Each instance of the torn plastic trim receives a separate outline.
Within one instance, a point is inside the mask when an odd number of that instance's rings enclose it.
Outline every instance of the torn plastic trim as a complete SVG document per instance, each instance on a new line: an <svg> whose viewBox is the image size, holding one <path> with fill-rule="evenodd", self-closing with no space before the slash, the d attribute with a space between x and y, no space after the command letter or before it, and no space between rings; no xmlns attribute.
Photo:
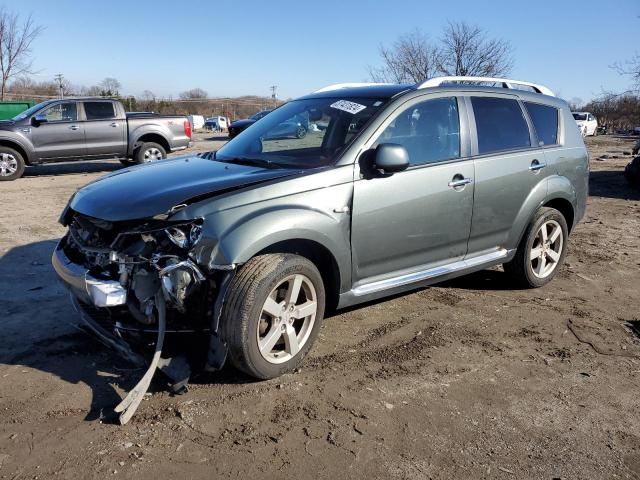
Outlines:
<svg viewBox="0 0 640 480"><path fill-rule="evenodd" d="M222 277L214 305L213 314L211 322L211 332L210 336L209 349L207 353L207 361L204 369L208 371L213 371L221 369L226 361L227 351L226 343L219 335L219 326L226 296L229 286L236 273L235 269L222 271Z"/></svg>

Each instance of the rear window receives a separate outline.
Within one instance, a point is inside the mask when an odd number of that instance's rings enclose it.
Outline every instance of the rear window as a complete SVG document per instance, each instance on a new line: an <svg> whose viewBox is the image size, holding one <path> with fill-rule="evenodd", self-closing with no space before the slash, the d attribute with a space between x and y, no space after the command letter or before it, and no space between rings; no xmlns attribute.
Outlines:
<svg viewBox="0 0 640 480"><path fill-rule="evenodd" d="M531 146L528 126L518 102L512 99L492 97L471 97L475 118L478 140L478 148L480 154L523 148Z"/></svg>
<svg viewBox="0 0 640 480"><path fill-rule="evenodd" d="M115 117L114 107L111 102L85 102L84 105L85 113L87 120L93 120L110 119Z"/></svg>
<svg viewBox="0 0 640 480"><path fill-rule="evenodd" d="M528 112L534 126L540 146L547 145L554 145L558 143L558 110L553 107L529 102L525 102L525 106Z"/></svg>

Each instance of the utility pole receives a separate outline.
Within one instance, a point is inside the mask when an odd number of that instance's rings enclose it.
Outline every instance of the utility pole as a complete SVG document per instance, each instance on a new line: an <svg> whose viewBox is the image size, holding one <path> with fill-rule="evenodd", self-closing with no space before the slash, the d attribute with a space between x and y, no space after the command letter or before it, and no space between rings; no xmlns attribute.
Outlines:
<svg viewBox="0 0 640 480"><path fill-rule="evenodd" d="M60 99L64 99L64 95L63 82L64 78L63 74L56 74L54 77L55 81L58 83Z"/></svg>
<svg viewBox="0 0 640 480"><path fill-rule="evenodd" d="M271 96L273 101L273 107L276 108L277 106L277 90L278 86L276 85L274 85L270 87L271 92L272 92Z"/></svg>

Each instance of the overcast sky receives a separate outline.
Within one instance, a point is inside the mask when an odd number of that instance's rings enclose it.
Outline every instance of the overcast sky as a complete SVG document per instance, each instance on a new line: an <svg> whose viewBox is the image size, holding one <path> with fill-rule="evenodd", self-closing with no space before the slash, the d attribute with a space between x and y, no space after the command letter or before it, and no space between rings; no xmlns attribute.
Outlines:
<svg viewBox="0 0 640 480"><path fill-rule="evenodd" d="M39 80L52 79L55 74L62 73L75 85L97 84L105 77L116 77L122 84L122 94L137 94L149 89L158 96L169 96L194 87L204 88L210 96L270 95L269 86L278 85L279 98L295 97L331 83L367 80L367 65L379 64L378 46L390 44L400 35L418 28L436 40L448 20L462 20L479 25L493 36L507 39L514 47L514 67L510 77L545 84L567 100L577 96L586 101L606 90L624 90L630 82L609 67L615 62L630 58L635 50L640 51L640 2L636 0L540 0L532 2L437 1L357 1L353 0L261 1L121 1L97 2L91 1L13 0L4 3L5 7L24 15L31 13L37 23L47 28L32 48Z"/></svg>

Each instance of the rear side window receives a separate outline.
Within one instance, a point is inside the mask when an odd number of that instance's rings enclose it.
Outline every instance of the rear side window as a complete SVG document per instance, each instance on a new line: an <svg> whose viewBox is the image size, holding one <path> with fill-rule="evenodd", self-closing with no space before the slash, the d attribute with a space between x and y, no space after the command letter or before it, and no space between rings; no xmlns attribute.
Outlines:
<svg viewBox="0 0 640 480"><path fill-rule="evenodd" d="M525 102L525 106L528 112L534 126L540 146L547 145L554 145L558 143L558 110L553 107L529 102Z"/></svg>
<svg viewBox="0 0 640 480"><path fill-rule="evenodd" d="M512 99L492 97L471 97L477 130L479 154L483 154L513 149L523 148L531 146L528 126L518 102Z"/></svg>
<svg viewBox="0 0 640 480"><path fill-rule="evenodd" d="M114 107L111 102L85 102L84 105L85 113L87 120L93 120L110 119L115 117Z"/></svg>

